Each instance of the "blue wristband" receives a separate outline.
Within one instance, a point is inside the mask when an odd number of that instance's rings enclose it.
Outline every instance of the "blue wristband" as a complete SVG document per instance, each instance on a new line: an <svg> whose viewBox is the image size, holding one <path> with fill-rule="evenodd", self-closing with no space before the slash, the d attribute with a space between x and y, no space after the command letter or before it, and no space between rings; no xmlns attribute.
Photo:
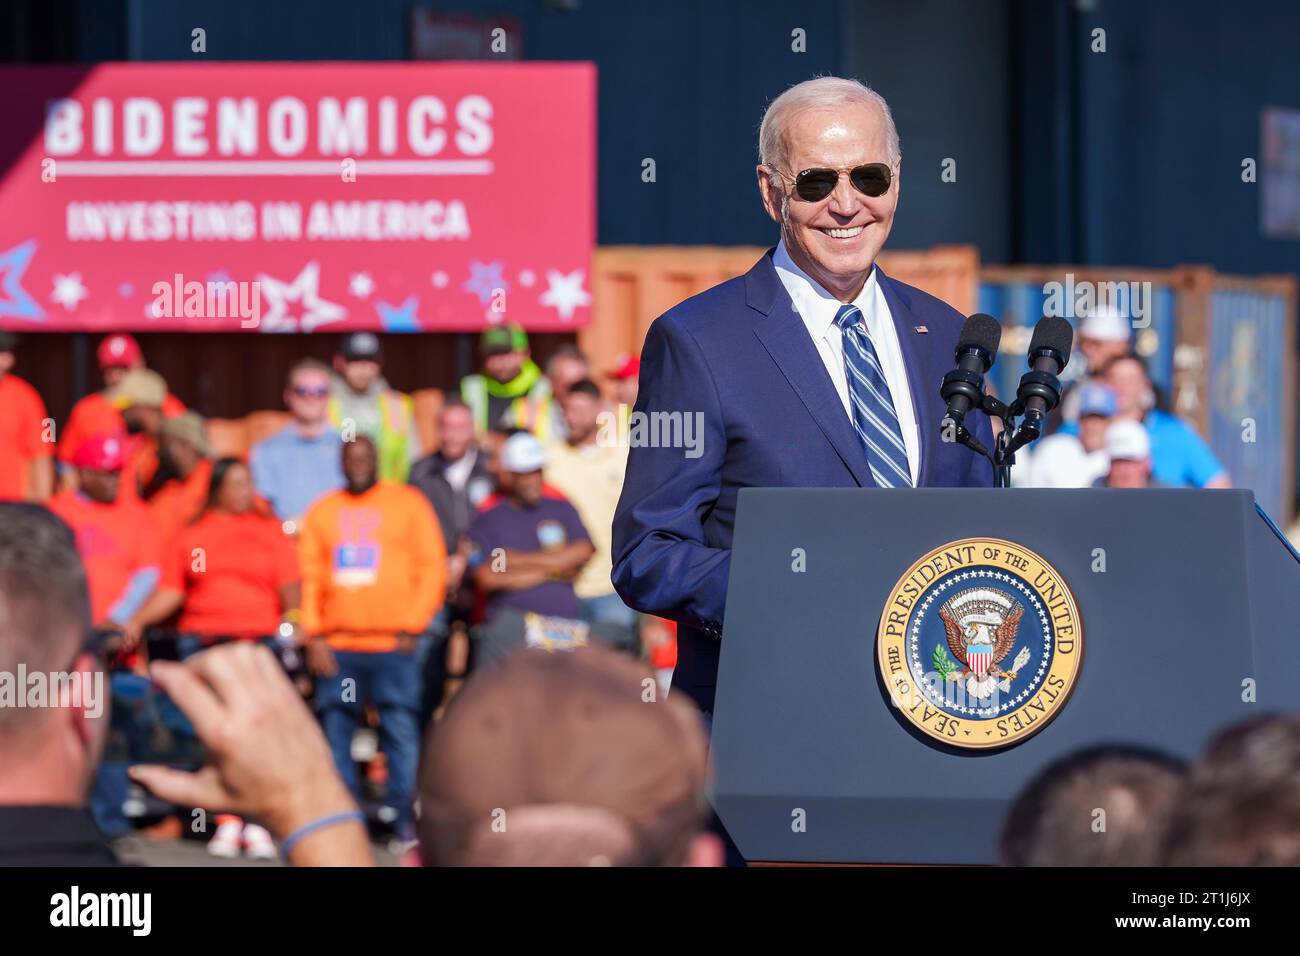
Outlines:
<svg viewBox="0 0 1300 956"><path fill-rule="evenodd" d="M299 841L312 833L324 828L338 824L353 821L365 823L366 818L360 810L355 810L327 816L303 825L288 836L283 842L281 848L281 856L287 860L289 854L293 846Z"/></svg>

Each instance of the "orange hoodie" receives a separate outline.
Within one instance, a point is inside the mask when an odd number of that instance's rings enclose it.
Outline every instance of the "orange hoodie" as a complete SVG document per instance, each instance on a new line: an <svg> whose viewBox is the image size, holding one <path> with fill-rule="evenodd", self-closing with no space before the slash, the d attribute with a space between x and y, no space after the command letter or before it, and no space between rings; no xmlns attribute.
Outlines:
<svg viewBox="0 0 1300 956"><path fill-rule="evenodd" d="M380 652L395 650L398 632L421 634L444 602L446 581L446 552L438 522L424 494L409 485L381 482L359 496L340 489L321 498L307 511L300 533L299 551L302 580L302 624L309 634L326 636L332 649Z"/></svg>

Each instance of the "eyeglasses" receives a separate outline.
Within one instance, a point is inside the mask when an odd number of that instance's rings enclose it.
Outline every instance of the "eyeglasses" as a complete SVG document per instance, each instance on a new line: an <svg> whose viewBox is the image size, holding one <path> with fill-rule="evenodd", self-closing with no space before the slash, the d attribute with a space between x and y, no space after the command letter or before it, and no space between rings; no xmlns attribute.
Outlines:
<svg viewBox="0 0 1300 956"><path fill-rule="evenodd" d="M798 197L809 202L818 202L830 195L836 187L841 172L847 172L851 183L860 193L873 198L879 197L889 190L892 180L892 169L887 163L871 163L851 168L811 168L803 170L792 180L775 167L768 166L785 180L793 183Z"/></svg>
<svg viewBox="0 0 1300 956"><path fill-rule="evenodd" d="M292 393L296 396L306 398L323 398L329 395L329 387L311 388L297 386L293 386Z"/></svg>

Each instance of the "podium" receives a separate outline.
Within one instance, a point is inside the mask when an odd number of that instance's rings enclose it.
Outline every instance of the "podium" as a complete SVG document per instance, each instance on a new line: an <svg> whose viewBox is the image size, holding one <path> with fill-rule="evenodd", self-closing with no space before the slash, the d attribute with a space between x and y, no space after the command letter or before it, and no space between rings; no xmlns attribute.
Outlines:
<svg viewBox="0 0 1300 956"><path fill-rule="evenodd" d="M748 489L740 491L712 732L715 809L746 860L845 863L996 864L997 841L1008 805L1023 785L1047 764L1081 747L1117 743L1149 746L1188 758L1223 724L1275 710L1300 709L1300 629L1292 606L1300 597L1300 558L1244 490ZM903 579L924 556L966 539L997 539L1033 553L1057 573L1073 596L1080 633L1073 685L1039 726L1007 743L988 725L984 749L952 745L971 730L972 721L936 716L922 727L920 717L936 709L920 699L896 661L877 652L888 601L919 637L921 669L942 665L927 687L936 694L1002 685L1014 690L1035 680L1032 661L1012 676L1008 651L997 676L980 670L981 633L998 633L1007 609L949 567L930 603ZM1021 659L1047 643L1032 626L1052 620L1050 592L1040 601L1009 576L1020 609ZM926 639L945 627L932 616L941 607L977 643ZM1063 641L1043 656L1072 651ZM970 664L950 657L947 647L965 654Z"/></svg>

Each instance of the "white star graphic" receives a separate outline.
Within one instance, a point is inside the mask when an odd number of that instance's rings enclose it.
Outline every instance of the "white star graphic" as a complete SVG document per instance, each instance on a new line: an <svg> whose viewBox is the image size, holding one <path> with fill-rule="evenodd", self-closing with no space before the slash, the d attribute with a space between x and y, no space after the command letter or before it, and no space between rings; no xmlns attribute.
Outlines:
<svg viewBox="0 0 1300 956"><path fill-rule="evenodd" d="M532 287L536 281L536 275L532 270L526 269L520 272L518 276L520 284L526 287Z"/></svg>
<svg viewBox="0 0 1300 956"><path fill-rule="evenodd" d="M369 297L374 289L374 282L369 274L362 272L350 276L349 289L350 294L356 298L365 299Z"/></svg>
<svg viewBox="0 0 1300 956"><path fill-rule="evenodd" d="M82 282L80 272L75 272L67 275L55 274L53 290L50 299L57 304L63 305L66 310L71 311L89 294Z"/></svg>
<svg viewBox="0 0 1300 956"><path fill-rule="evenodd" d="M589 305L592 297L582 288L584 276L584 270L577 270L566 275L556 270L547 270L548 289L540 296L539 301L542 305L555 308L564 321L570 321L578 307Z"/></svg>
<svg viewBox="0 0 1300 956"><path fill-rule="evenodd" d="M262 295L269 305L264 311L261 327L262 332L314 331L319 326L344 319L348 313L343 306L320 299L318 294L319 276L319 263L313 261L307 264L290 284L263 274L257 276ZM288 313L286 305L291 303L299 304L300 315L296 318Z"/></svg>
<svg viewBox="0 0 1300 956"><path fill-rule="evenodd" d="M437 270L431 276L431 282L433 286L440 289L446 287L448 281L448 277L447 273L441 270Z"/></svg>

